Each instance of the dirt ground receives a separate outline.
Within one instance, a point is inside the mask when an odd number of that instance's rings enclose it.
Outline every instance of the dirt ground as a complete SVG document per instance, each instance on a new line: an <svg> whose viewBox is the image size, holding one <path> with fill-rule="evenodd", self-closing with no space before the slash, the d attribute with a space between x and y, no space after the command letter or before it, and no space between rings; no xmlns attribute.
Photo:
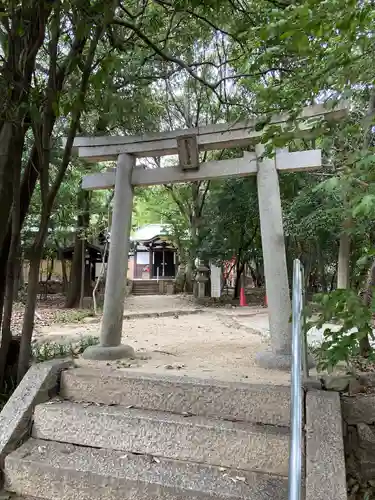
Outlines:
<svg viewBox="0 0 375 500"><path fill-rule="evenodd" d="M255 329L252 333L248 328L242 328L229 316L208 311L194 316L180 316L176 318L168 318L142 319L125 322L123 326L123 342L132 345L137 351L150 359L140 361L134 369L144 372L161 372L161 371L198 377L262 383L289 384L289 374L259 368L255 362L255 354L266 347L267 343L264 338Z"/></svg>
<svg viewBox="0 0 375 500"><path fill-rule="evenodd" d="M136 360L109 363L115 368L133 370L141 372L159 372L170 374L262 383L289 384L289 374L260 368L255 363L255 354L267 346L268 328L267 310L261 307L236 308L224 307L198 307L189 296L134 296L126 298L123 327L123 342L133 346L137 354ZM38 305L33 341L39 342L73 343L85 337L99 336L101 317L80 316L83 311L68 311L63 309L63 298L53 297L50 301ZM16 329L22 318L22 306L15 310L15 321ZM78 357L77 363L86 365L94 364Z"/></svg>
<svg viewBox="0 0 375 500"><path fill-rule="evenodd" d="M128 369L149 373L154 372L229 380L262 383L289 384L289 374L259 368L255 362L255 353L267 346L263 328L253 329L247 324L252 319L258 318L267 314L264 309L254 308L241 309L215 308L199 308L185 297L152 296L154 297L134 297L127 299L125 314L132 315L130 319L125 319L123 323L123 342L132 345L137 353L137 360L107 363L115 368ZM34 340L41 341L71 342L85 336L99 336L100 323L91 318L90 321L77 324L52 324L35 328ZM172 314L168 317L142 317L143 313L152 314ZM98 365L78 358L78 365Z"/></svg>

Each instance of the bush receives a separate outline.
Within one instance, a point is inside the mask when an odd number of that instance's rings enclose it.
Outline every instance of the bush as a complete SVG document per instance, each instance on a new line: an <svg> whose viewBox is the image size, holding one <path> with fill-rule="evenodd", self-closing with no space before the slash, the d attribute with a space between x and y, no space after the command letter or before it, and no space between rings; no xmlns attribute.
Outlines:
<svg viewBox="0 0 375 500"><path fill-rule="evenodd" d="M324 339L322 343L315 351L319 370L326 370L330 372L338 363L343 361L350 365L354 357L360 356L360 341L366 337L373 338L373 306L369 308L363 302L360 296L354 290L341 289L326 293L322 293L314 295L312 303L307 307L305 312L308 318L313 313L318 316L306 323L306 331L313 327L322 328L324 324L329 323L337 325L335 332L328 328L323 331Z"/></svg>
<svg viewBox="0 0 375 500"><path fill-rule="evenodd" d="M54 342L47 342L34 344L32 347L32 357L35 362L41 362L57 358L72 357L76 357L83 353L86 348L92 345L96 345L100 342L98 337L88 336L90 337L84 337L76 342L63 344Z"/></svg>

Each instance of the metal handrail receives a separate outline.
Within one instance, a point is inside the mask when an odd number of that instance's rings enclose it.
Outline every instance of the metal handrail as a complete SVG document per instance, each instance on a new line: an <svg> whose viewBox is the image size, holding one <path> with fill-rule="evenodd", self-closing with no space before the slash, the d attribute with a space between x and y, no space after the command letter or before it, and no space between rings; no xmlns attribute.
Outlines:
<svg viewBox="0 0 375 500"><path fill-rule="evenodd" d="M302 360L304 366L307 359L307 349L305 345L304 350L304 355L302 358L302 327L303 305L304 294L303 293L304 286L303 279L303 269L300 261L295 259L293 265L292 311L292 362L291 385L291 433L289 463L288 500L301 500L302 476L302 370Z"/></svg>
<svg viewBox="0 0 375 500"><path fill-rule="evenodd" d="M303 355L302 362L302 369L304 378L306 381L309 377L309 369L308 348L307 338L306 317L306 313L305 309L306 301L306 290L305 275L304 268L302 264L300 264L301 268L302 292L302 334L302 351Z"/></svg>

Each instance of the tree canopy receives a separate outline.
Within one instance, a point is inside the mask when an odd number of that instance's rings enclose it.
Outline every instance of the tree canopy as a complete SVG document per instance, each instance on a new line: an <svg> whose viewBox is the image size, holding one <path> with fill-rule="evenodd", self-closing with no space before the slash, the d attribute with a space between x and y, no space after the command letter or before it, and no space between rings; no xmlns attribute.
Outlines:
<svg viewBox="0 0 375 500"><path fill-rule="evenodd" d="M374 12L372 2L353 0L203 0L141 0L100 2L95 0L1 0L0 5L0 243L0 318L2 325L0 367L4 365L11 334L12 302L19 257L26 249L30 265L19 378L28 366L40 262L47 249L55 251L69 242L79 251L80 240L95 239L108 230L112 193L96 193L84 201L80 189L81 176L90 169L102 170L109 165L89 165L77 159L71 148L76 135L134 134L261 117L265 143L297 150L319 147L323 149L324 165L320 171L301 174L282 174L280 179L288 262L297 256L304 260L308 290L328 292L336 286L363 289L366 272L373 258L374 234L372 223L375 207L374 172L374 117L375 105L373 57L374 34L373 30ZM132 226L158 222L170 225L182 258L192 272L196 257L222 262L236 256L239 268L249 265L258 283L262 283L262 257L255 180L250 178L137 189ZM273 112L287 111L293 116L306 104L347 99L349 116L335 127L316 120L309 137L295 137L287 127L268 126ZM201 160L238 156L238 151L201 153ZM158 158L149 160L147 168L158 168Z"/></svg>

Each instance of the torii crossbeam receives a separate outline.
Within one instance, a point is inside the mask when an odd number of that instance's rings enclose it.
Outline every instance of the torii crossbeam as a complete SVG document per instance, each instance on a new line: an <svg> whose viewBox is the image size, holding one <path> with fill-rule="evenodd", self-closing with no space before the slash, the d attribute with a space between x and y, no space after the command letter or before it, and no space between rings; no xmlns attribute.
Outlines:
<svg viewBox="0 0 375 500"><path fill-rule="evenodd" d="M89 347L84 353L84 358L106 360L135 356L132 347L121 344L121 339L133 199L133 186L142 186L186 182L235 176L257 175L257 182L263 254L270 327L271 347L257 355L259 365L269 368L289 369L291 365L291 327L289 323L291 308L286 261L278 172L291 172L311 170L321 168L321 150L290 152L286 150L277 150L272 158L264 156L264 148L260 143L263 132L257 130L257 121L253 120L245 123L211 125L205 127L132 137L77 137L73 145L80 157L92 161L117 160L117 168L102 173L83 176L82 187L89 190L115 188L110 247L105 292L103 317L99 345ZM340 105L331 110L321 104L304 109L300 115L300 126L295 132L299 134L311 128L313 120L340 120L346 113L346 108ZM205 162L199 165L199 151L250 146L255 152L244 152L241 158ZM180 161L179 166L149 169L136 165L136 158L165 156L178 153ZM288 121L288 114L272 117L271 124L282 124Z"/></svg>

